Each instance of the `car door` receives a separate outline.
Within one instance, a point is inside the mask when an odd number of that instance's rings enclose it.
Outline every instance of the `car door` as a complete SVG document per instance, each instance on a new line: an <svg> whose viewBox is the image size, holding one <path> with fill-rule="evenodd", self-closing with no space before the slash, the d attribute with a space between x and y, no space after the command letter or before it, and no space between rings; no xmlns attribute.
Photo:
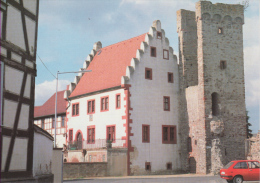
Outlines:
<svg viewBox="0 0 260 183"><path fill-rule="evenodd" d="M249 172L249 180L251 181L255 181L260 180L260 171L258 170L260 170L259 166L260 168L259 162L255 161L250 161L248 162Z"/></svg>
<svg viewBox="0 0 260 183"><path fill-rule="evenodd" d="M242 176L244 181L248 181L249 180L251 175L251 170L250 172L246 161L241 161L243 162L238 162L233 168L233 176L235 177L236 175L240 175Z"/></svg>

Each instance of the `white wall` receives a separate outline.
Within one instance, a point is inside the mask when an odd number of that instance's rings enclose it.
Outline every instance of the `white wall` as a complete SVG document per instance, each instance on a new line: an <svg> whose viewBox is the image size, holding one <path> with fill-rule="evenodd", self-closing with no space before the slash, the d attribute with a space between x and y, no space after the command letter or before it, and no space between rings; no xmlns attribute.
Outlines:
<svg viewBox="0 0 260 183"><path fill-rule="evenodd" d="M69 135L69 129L73 128L73 140L76 140L75 136L80 130L83 136L83 140L87 140L87 127L95 125L95 139L106 139L106 125L116 125L116 139L121 139L125 134L125 127L122 125L126 122L121 117L125 115L125 111L124 104L125 106L124 95L124 89L119 89L117 90L111 91L103 93L76 99L71 100L71 105L67 111L68 124L67 131L67 138ZM90 115L87 114L87 101L95 98L95 112L96 113L92 114L94 120L90 121ZM101 97L105 96L109 96L109 111L101 112ZM79 103L79 116L72 116L72 105L75 103ZM116 94L121 94L121 109L116 109Z"/></svg>
<svg viewBox="0 0 260 183"><path fill-rule="evenodd" d="M156 31L151 29L149 33L154 37L146 38L148 45L144 49L144 54L139 58L139 62L136 63L134 72L130 76L130 80L126 83L131 85L130 90L131 95L130 100L131 106L134 110L130 111L131 114L130 119L132 119L134 123L130 123L131 131L134 135L130 137L134 151L130 153L131 168L131 172L137 174L145 173L145 162L151 162L151 171L161 171L166 170L166 164L171 161L173 170L180 168L178 148L180 143L177 136L177 144L162 144L162 125L176 125L178 135L178 90L179 90L177 61L176 56L173 55L172 50L169 46L168 40L165 40L165 35L163 30L161 30L159 25L158 30L162 32L162 40L157 38ZM150 143L142 143L142 124L146 124L150 125ZM163 96L170 96L170 111L164 111L163 106ZM152 80L145 79L145 67L152 68ZM150 57L150 46L156 47L157 57ZM174 83L168 83L168 72L172 72L174 75ZM169 50L169 60L163 59L163 49Z"/></svg>

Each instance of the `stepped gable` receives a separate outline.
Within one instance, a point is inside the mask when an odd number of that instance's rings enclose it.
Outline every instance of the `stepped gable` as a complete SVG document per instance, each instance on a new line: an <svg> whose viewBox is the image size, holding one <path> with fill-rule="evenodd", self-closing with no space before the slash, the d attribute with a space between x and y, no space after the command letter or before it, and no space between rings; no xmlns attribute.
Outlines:
<svg viewBox="0 0 260 183"><path fill-rule="evenodd" d="M34 118L45 116L55 115L55 94L57 93L55 93L41 106L35 106L34 109ZM57 94L57 114L64 113L66 113L66 102L63 97L65 90L61 91L60 90Z"/></svg>
<svg viewBox="0 0 260 183"><path fill-rule="evenodd" d="M92 52L96 51L88 56L91 57L94 55L93 59L89 57L86 62L85 66L88 70L92 70L92 72L88 72L83 75L80 79L75 88L69 97L73 97L81 95L92 92L98 91L109 88L115 87L121 85L121 77L125 75L126 67L130 65L132 58L136 57L136 53L139 48L141 44L145 39L146 33L139 36L117 43L103 48L99 47L99 49L94 48ZM101 44L100 42L97 43Z"/></svg>

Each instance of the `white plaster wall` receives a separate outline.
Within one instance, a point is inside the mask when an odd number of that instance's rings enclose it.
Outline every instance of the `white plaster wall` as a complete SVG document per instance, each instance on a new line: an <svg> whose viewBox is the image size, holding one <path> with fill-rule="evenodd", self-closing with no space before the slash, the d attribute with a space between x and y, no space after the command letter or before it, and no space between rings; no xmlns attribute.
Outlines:
<svg viewBox="0 0 260 183"><path fill-rule="evenodd" d="M131 115L130 117L134 122L129 126L132 127L131 133L135 134L129 138L130 139L135 150L130 154L131 160L131 172L135 171L142 174L145 170L145 162L151 162L151 171L157 171L166 170L166 164L171 161L173 170L180 168L180 157L178 151L180 144L177 134L177 144L162 144L162 125L176 125L178 135L178 93L179 89L177 61L176 56L174 56L165 37L164 31L162 29L162 40L156 38L156 31L150 31L153 35L149 41L149 45L145 47L144 52L140 59L139 63L135 65L135 71L130 75L130 79L127 84L131 84L130 91L131 96L130 100L133 111L130 111ZM150 143L142 143L142 124L146 124L150 125ZM164 111L163 106L163 96L170 96L170 111ZM145 79L145 67L152 68L152 80ZM150 55L150 46L156 47L157 57L151 57ZM167 78L168 72L172 72L174 75L174 83L169 83ZM169 60L163 59L163 49L169 50Z"/></svg>
<svg viewBox="0 0 260 183"><path fill-rule="evenodd" d="M103 93L85 97L77 99L71 100L71 105L67 111L68 124L67 131L67 139L69 136L69 129L73 128L73 139L75 142L75 136L78 130L82 131L83 140L87 140L87 127L90 126L95 125L95 139L106 139L106 125L116 125L116 139L120 139L124 136L126 136L125 132L125 128L123 125L125 122L125 120L122 120L122 116L125 115L124 89L119 89L117 90L111 91ZM95 100L95 113L91 115L93 115L93 121L90 121L90 117L87 113L87 101L93 99ZM101 112L101 104L100 106L101 101L101 97L105 96L109 96L109 111ZM75 103L79 103L79 116L71 116L72 112L72 105ZM116 94L121 94L121 109L116 109Z"/></svg>
<svg viewBox="0 0 260 183"><path fill-rule="evenodd" d="M36 176L45 174L49 174L53 171L51 170L52 162L53 145L53 141L48 138L45 136L39 133L35 132L34 135L34 147L33 153L34 151L33 162L33 176Z"/></svg>
<svg viewBox="0 0 260 183"><path fill-rule="evenodd" d="M22 86L23 74L24 74L23 72L12 68L8 66L5 66L5 89L12 93L20 95L21 88Z"/></svg>

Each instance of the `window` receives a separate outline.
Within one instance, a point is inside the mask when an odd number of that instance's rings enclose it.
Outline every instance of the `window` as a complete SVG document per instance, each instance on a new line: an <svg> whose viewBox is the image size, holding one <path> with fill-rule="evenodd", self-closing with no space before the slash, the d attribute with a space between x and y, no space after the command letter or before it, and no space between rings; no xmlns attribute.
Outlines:
<svg viewBox="0 0 260 183"><path fill-rule="evenodd" d="M173 73L169 72L168 73L168 83L173 83Z"/></svg>
<svg viewBox="0 0 260 183"><path fill-rule="evenodd" d="M92 160L92 155L89 155L89 162L93 161Z"/></svg>
<svg viewBox="0 0 260 183"><path fill-rule="evenodd" d="M110 125L112 126L107 126L107 139L105 140L115 142L115 125Z"/></svg>
<svg viewBox="0 0 260 183"><path fill-rule="evenodd" d="M87 143L90 144L95 143L95 126L89 126L87 129Z"/></svg>
<svg viewBox="0 0 260 183"><path fill-rule="evenodd" d="M169 51L165 49L163 49L163 59L165 59L169 60Z"/></svg>
<svg viewBox="0 0 260 183"><path fill-rule="evenodd" d="M172 163L170 162L166 164L166 169L168 170L172 170Z"/></svg>
<svg viewBox="0 0 260 183"><path fill-rule="evenodd" d="M116 109L120 109L121 105L121 98L120 94L117 94L116 97Z"/></svg>
<svg viewBox="0 0 260 183"><path fill-rule="evenodd" d="M105 155L102 155L102 161L105 162Z"/></svg>
<svg viewBox="0 0 260 183"><path fill-rule="evenodd" d="M52 118L52 128L55 128L55 118Z"/></svg>
<svg viewBox="0 0 260 183"><path fill-rule="evenodd" d="M218 34L223 34L223 29L224 28L220 27L218 29Z"/></svg>
<svg viewBox="0 0 260 183"><path fill-rule="evenodd" d="M102 97L101 100L101 111L108 111L109 109L109 100L108 96L106 97Z"/></svg>
<svg viewBox="0 0 260 183"><path fill-rule="evenodd" d="M249 168L252 169L258 168L258 170L260 166L259 162L255 161L253 162L248 162Z"/></svg>
<svg viewBox="0 0 260 183"><path fill-rule="evenodd" d="M61 116L62 120L61 127L65 127L65 116Z"/></svg>
<svg viewBox="0 0 260 183"><path fill-rule="evenodd" d="M149 143L150 141L150 126L148 125L142 125L142 142L145 143Z"/></svg>
<svg viewBox="0 0 260 183"><path fill-rule="evenodd" d="M170 111L170 97L165 96L164 95L163 100L164 111Z"/></svg>
<svg viewBox="0 0 260 183"><path fill-rule="evenodd" d="M145 68L145 79L149 79L152 80L152 69L150 68Z"/></svg>
<svg viewBox="0 0 260 183"><path fill-rule="evenodd" d="M154 57L156 57L156 47L150 47L151 52L151 56Z"/></svg>
<svg viewBox="0 0 260 183"><path fill-rule="evenodd" d="M157 32L157 39L162 39L162 33L158 31Z"/></svg>
<svg viewBox="0 0 260 183"><path fill-rule="evenodd" d="M211 96L212 96L212 115L214 116L218 116L220 114L219 103L219 97L218 93L214 92Z"/></svg>
<svg viewBox="0 0 260 183"><path fill-rule="evenodd" d="M220 61L220 69L222 70L226 69L227 65L226 61L222 61L224 60Z"/></svg>
<svg viewBox="0 0 260 183"><path fill-rule="evenodd" d="M91 114L95 113L95 100L90 100L87 102L88 104L87 114Z"/></svg>
<svg viewBox="0 0 260 183"><path fill-rule="evenodd" d="M71 128L69 131L69 142L72 142L73 140L73 130Z"/></svg>
<svg viewBox="0 0 260 183"><path fill-rule="evenodd" d="M246 162L238 162L234 167L234 169L247 169L248 167Z"/></svg>
<svg viewBox="0 0 260 183"><path fill-rule="evenodd" d="M162 128L162 143L165 144L176 144L177 142L176 130L176 126L168 125L163 125Z"/></svg>
<svg viewBox="0 0 260 183"><path fill-rule="evenodd" d="M44 129L44 119L41 119L41 128Z"/></svg>
<svg viewBox="0 0 260 183"><path fill-rule="evenodd" d="M77 104L73 104L72 107L72 116L78 116L79 114L79 103L75 103Z"/></svg>
<svg viewBox="0 0 260 183"><path fill-rule="evenodd" d="M151 171L151 163L149 162L145 162L145 170L150 171Z"/></svg>
<svg viewBox="0 0 260 183"><path fill-rule="evenodd" d="M188 143L187 141L188 148L188 152L192 152L192 144L191 137L188 137Z"/></svg>

